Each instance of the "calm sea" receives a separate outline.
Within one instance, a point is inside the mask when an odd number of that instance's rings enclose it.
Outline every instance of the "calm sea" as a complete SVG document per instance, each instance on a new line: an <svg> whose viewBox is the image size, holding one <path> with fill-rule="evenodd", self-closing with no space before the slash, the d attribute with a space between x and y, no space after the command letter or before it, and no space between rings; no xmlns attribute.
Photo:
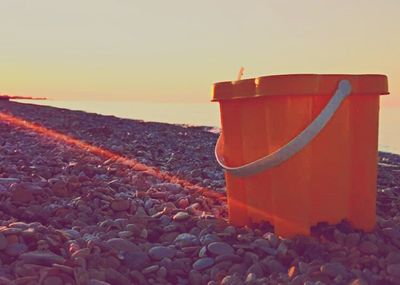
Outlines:
<svg viewBox="0 0 400 285"><path fill-rule="evenodd" d="M64 101L52 100L42 101L18 100L18 102L50 106L96 113L106 115L112 115L123 118L137 119L146 121L205 126L220 127L219 110L217 103L161 103L139 102L132 102L128 101L124 102L88 101ZM379 139L379 150L400 154L400 108L385 107L387 108L381 108L380 114Z"/></svg>

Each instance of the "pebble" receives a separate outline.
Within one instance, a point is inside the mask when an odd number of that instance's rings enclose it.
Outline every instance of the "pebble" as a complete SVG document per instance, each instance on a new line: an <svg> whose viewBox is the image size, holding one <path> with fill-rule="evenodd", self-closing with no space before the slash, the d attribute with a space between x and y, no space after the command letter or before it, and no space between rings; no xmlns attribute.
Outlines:
<svg viewBox="0 0 400 285"><path fill-rule="evenodd" d="M278 272L282 273L287 272L287 270L279 261L274 259L271 259L267 261L266 260L265 264L268 269L269 273Z"/></svg>
<svg viewBox="0 0 400 285"><path fill-rule="evenodd" d="M158 271L160 267L159 265L153 265L151 266L150 266L142 270L142 274L147 275L154 272Z"/></svg>
<svg viewBox="0 0 400 285"><path fill-rule="evenodd" d="M235 252L233 248L229 244L222 242L213 242L209 244L208 244L207 248L210 253L216 255L233 255Z"/></svg>
<svg viewBox="0 0 400 285"><path fill-rule="evenodd" d="M339 275L345 275L346 271L345 267L341 264L336 262L332 263L327 263L321 266L320 271L321 269L321 272L331 277L335 277Z"/></svg>
<svg viewBox="0 0 400 285"><path fill-rule="evenodd" d="M81 237L80 232L72 229L68 229L61 231L70 238L70 239L75 240Z"/></svg>
<svg viewBox="0 0 400 285"><path fill-rule="evenodd" d="M130 280L122 274L116 270L111 268L107 268L106 270L105 268L106 280L106 281L112 284L131 284Z"/></svg>
<svg viewBox="0 0 400 285"><path fill-rule="evenodd" d="M193 269L197 271L201 271L210 267L213 265L214 265L214 259L207 257L203 258L201 258L197 260L193 263Z"/></svg>
<svg viewBox="0 0 400 285"><path fill-rule="evenodd" d="M223 285L242 285L243 283L237 276L233 275L227 275L222 279L220 284Z"/></svg>
<svg viewBox="0 0 400 285"><path fill-rule="evenodd" d="M195 270L191 270L189 273L189 281L191 285L201 285L202 283L202 274L199 272Z"/></svg>
<svg viewBox="0 0 400 285"><path fill-rule="evenodd" d="M130 200L116 199L111 202L111 208L115 211L127 211L130 207Z"/></svg>
<svg viewBox="0 0 400 285"><path fill-rule="evenodd" d="M177 251L175 248L168 247L164 246L154 246L156 247L152 247L149 251L149 255L152 259L156 260L160 260L164 258L172 258L176 255Z"/></svg>
<svg viewBox="0 0 400 285"><path fill-rule="evenodd" d="M56 276L48 276L50 277L46 277L43 281L43 285L63 285L64 283L62 279L60 277Z"/></svg>
<svg viewBox="0 0 400 285"><path fill-rule="evenodd" d="M150 262L150 260L148 254L144 252L140 251L135 251L137 252L126 252L122 255L123 257L123 263L127 266L132 269L137 269L139 270L147 266Z"/></svg>
<svg viewBox="0 0 400 285"><path fill-rule="evenodd" d="M190 216L187 212L179 212L177 213L173 216L173 220L178 222L187 220Z"/></svg>
<svg viewBox="0 0 400 285"><path fill-rule="evenodd" d="M386 263L389 264L399 263L400 265L400 252L396 252L392 251L390 252L389 252L385 259Z"/></svg>
<svg viewBox="0 0 400 285"><path fill-rule="evenodd" d="M28 248L26 244L22 243L15 243L13 244L9 244L5 249L5 253L10 256L18 256L22 254L28 250Z"/></svg>
<svg viewBox="0 0 400 285"><path fill-rule="evenodd" d="M387 266L387 272L391 275L397 277L399 277L400 279L400 263L396 264L391 264Z"/></svg>
<svg viewBox="0 0 400 285"><path fill-rule="evenodd" d="M362 241L359 246L359 250L364 253L367 254L374 254L378 253L378 248L373 242L369 241Z"/></svg>
<svg viewBox="0 0 400 285"><path fill-rule="evenodd" d="M180 234L175 238L174 243L178 246L182 248L183 247L185 247L197 245L199 244L199 240L195 235L186 233L181 233L183 234Z"/></svg>
<svg viewBox="0 0 400 285"><path fill-rule="evenodd" d="M52 191L56 196L61 197L67 197L70 195L69 191L65 182L61 180L57 180L53 185L52 187Z"/></svg>
<svg viewBox="0 0 400 285"><path fill-rule="evenodd" d="M0 250L5 250L3 249L7 248L7 244L8 244L7 240L3 233L0 233Z"/></svg>
<svg viewBox="0 0 400 285"><path fill-rule="evenodd" d="M141 251L141 248L130 241L127 240L122 238L114 238L107 240L107 242L106 242L108 246L118 251L124 251L128 252Z"/></svg>
<svg viewBox="0 0 400 285"><path fill-rule="evenodd" d="M46 266L50 266L54 264L55 263L59 264L63 264L65 262L65 258L54 253L49 251L30 251L32 252L27 252L20 255L20 259L26 263L40 265Z"/></svg>
<svg viewBox="0 0 400 285"><path fill-rule="evenodd" d="M349 233L345 238L345 245L349 247L357 246L360 240L360 234L358 233Z"/></svg>
<svg viewBox="0 0 400 285"><path fill-rule="evenodd" d="M110 283L103 281L102 281L95 279L90 279L87 285L111 285Z"/></svg>
<svg viewBox="0 0 400 285"><path fill-rule="evenodd" d="M213 234L206 234L200 237L200 241L202 245L207 245L213 242L217 242L221 240L217 235Z"/></svg>
<svg viewBox="0 0 400 285"><path fill-rule="evenodd" d="M35 199L34 198L33 193L27 189L20 187L15 187L11 193L11 198L14 203L19 204L25 204L30 202Z"/></svg>

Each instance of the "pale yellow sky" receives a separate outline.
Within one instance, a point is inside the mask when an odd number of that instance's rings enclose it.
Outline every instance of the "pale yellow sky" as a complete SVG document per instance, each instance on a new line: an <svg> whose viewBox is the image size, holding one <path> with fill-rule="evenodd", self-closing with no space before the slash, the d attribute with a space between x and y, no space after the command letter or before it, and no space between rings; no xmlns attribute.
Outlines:
<svg viewBox="0 0 400 285"><path fill-rule="evenodd" d="M245 66L245 77L256 77L270 74L293 73L381 73L389 75L391 95L382 100L384 105L400 104L400 33L400 0L369 1L365 0L347 0L325 1L316 0L238 1L207 0L199 1L73 0L65 1L43 0L0 0L0 92L24 96L44 96L56 99L168 101L175 102L209 102L212 82L235 79L241 66Z"/></svg>

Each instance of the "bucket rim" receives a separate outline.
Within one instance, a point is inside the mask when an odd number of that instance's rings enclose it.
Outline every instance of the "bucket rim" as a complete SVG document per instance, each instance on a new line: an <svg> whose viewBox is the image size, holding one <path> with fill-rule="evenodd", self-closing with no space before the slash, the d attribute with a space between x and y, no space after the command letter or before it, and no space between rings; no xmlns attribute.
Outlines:
<svg viewBox="0 0 400 285"><path fill-rule="evenodd" d="M217 101L239 99L258 97L262 96L303 95L329 95L333 93L341 79L349 80L352 86L352 95L356 94L375 95L384 95L389 94L388 87L388 80L386 75L380 74L321 74L305 73L303 74L280 74L263 76L255 78L233 81L226 81L214 83L212 91L212 101Z"/></svg>

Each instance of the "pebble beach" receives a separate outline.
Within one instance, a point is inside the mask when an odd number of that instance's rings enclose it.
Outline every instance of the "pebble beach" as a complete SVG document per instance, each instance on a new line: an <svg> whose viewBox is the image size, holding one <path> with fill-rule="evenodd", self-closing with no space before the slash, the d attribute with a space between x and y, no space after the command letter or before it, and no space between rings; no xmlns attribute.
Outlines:
<svg viewBox="0 0 400 285"><path fill-rule="evenodd" d="M0 284L31 285L35 284L56 285L183 284L203 285L276 284L310 285L337 284L400 284L400 155L380 152L378 165L377 224L373 232L367 233L354 229L345 221L337 225L319 224L312 229L312 236L284 239L274 234L272 226L266 223L252 227L234 227L227 222L227 208L224 175L214 158L214 148L218 135L203 127L145 122L64 109L5 101L0 101Z"/></svg>

